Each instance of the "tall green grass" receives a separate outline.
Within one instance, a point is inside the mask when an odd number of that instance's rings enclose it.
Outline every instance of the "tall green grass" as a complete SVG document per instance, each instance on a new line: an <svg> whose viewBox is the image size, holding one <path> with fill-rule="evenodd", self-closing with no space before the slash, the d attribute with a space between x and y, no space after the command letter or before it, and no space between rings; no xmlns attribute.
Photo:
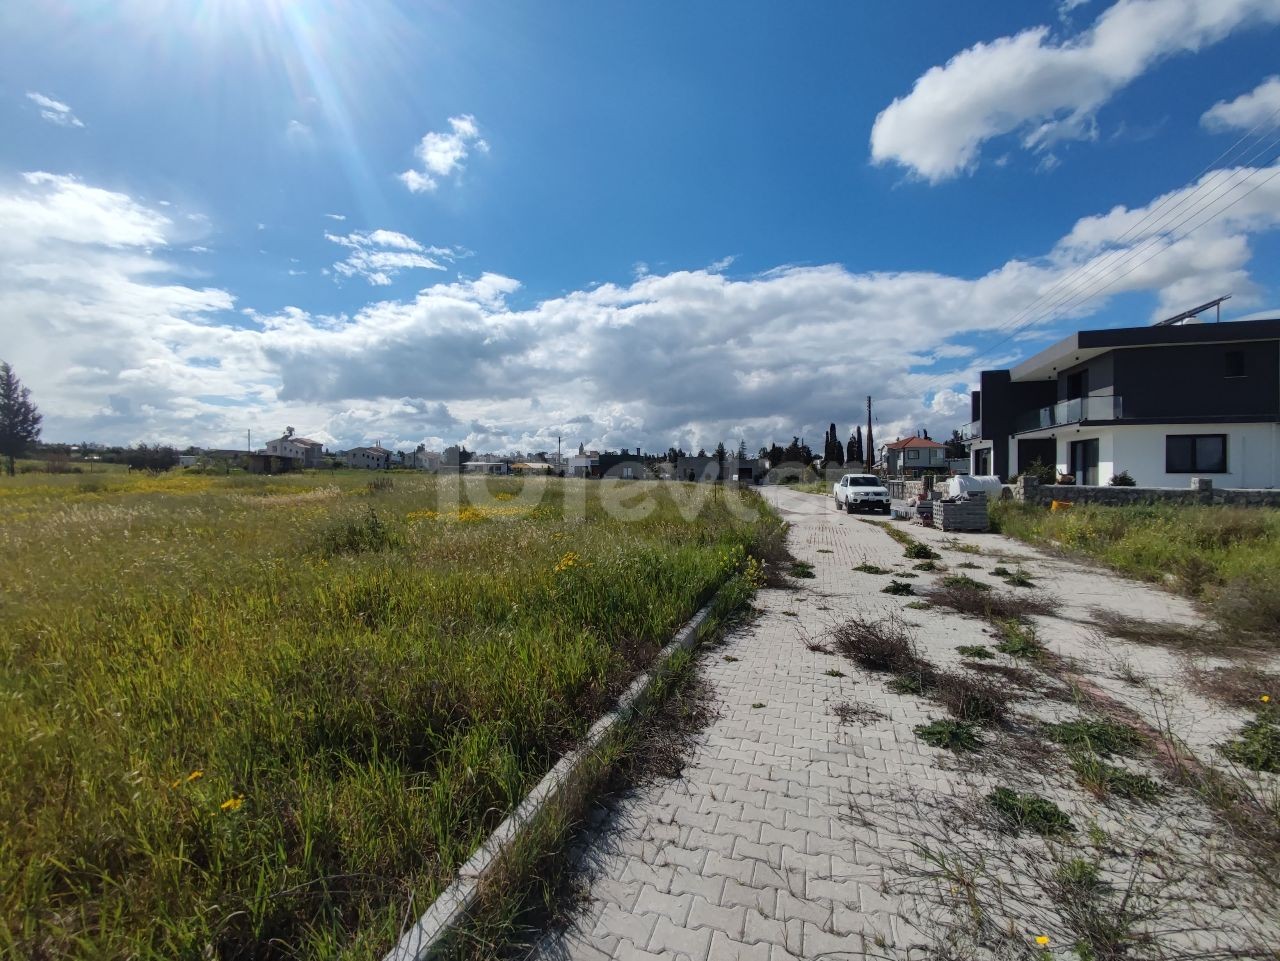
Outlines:
<svg viewBox="0 0 1280 961"><path fill-rule="evenodd" d="M1000 500L989 507L994 529L1030 542L1054 545L1087 555L1127 575L1172 586L1205 603L1226 629L1280 637L1280 509L1160 505L1114 507L1079 504L1066 511L1051 512L1048 508Z"/></svg>
<svg viewBox="0 0 1280 961"><path fill-rule="evenodd" d="M753 495L681 485L644 485L657 507L629 524L610 517L604 504L642 488L605 482L539 481L540 501L522 501L520 482L466 481L481 506L453 504L445 479L397 476L392 490L375 491L355 472L283 478L115 477L89 488L77 476L16 478L0 491L0 956L39 958L369 958L389 948L408 915L423 911L473 849L698 606L779 534L779 523Z"/></svg>

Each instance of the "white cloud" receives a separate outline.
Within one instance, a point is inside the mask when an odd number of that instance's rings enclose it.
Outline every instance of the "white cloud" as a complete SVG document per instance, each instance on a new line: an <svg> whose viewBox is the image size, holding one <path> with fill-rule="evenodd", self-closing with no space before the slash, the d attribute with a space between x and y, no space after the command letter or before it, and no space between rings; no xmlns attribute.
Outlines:
<svg viewBox="0 0 1280 961"><path fill-rule="evenodd" d="M332 213L326 213L324 216L330 219L341 222L347 220L346 216L342 214Z"/></svg>
<svg viewBox="0 0 1280 961"><path fill-rule="evenodd" d="M1216 132L1235 130L1250 131L1261 125L1262 129L1280 126L1280 74L1266 79L1253 90L1230 101L1219 101L1202 115L1201 122L1206 129Z"/></svg>
<svg viewBox="0 0 1280 961"><path fill-rule="evenodd" d="M69 105L53 98L37 92L28 92L25 96L40 108L40 114L43 119L59 126L84 127L83 123L74 113Z"/></svg>
<svg viewBox="0 0 1280 961"><path fill-rule="evenodd" d="M374 286L388 286L396 274L406 269L424 269L443 270L447 269L442 261L454 261L460 254L451 248L425 246L405 234L388 230L378 229L366 232L355 231L345 235L326 233L325 238L350 250L347 258L334 264L334 270L343 277L361 276Z"/></svg>
<svg viewBox="0 0 1280 961"><path fill-rule="evenodd" d="M488 143L480 137L479 129L474 117L468 114L449 118L450 131L446 132L428 132L417 145L415 153L423 169L409 169L400 174L399 178L411 192L417 193L433 191L438 187L438 179L461 172L472 149L481 152L488 152Z"/></svg>
<svg viewBox="0 0 1280 961"><path fill-rule="evenodd" d="M67 177L34 174L0 185L0 316L5 318L4 359L13 363L44 412L49 440L158 441L230 447L249 426L261 437L288 424L340 446L377 440L398 447L465 442L474 449L553 449L558 433L568 446L708 447L744 438L751 449L801 433L812 442L833 419L842 433L861 419L860 398L873 393L882 440L923 425L941 437L963 416L965 391L980 369L1008 362L1062 328L1039 323L997 357L982 353L1001 325L1080 268L1154 238L1164 252L1105 293L1095 293L1076 306L1067 322L1073 328L1114 293L1145 291L1180 309L1222 290L1248 291L1251 235L1280 227L1280 176L1188 238L1137 226L1161 199L1083 219L1042 258L1010 261L979 277L959 277L925 271L853 272L839 265L782 267L753 276L729 277L708 268L645 275L519 306L517 280L493 272L425 287L409 298L377 300L350 314L320 315L293 306L231 313L235 301L224 289L190 287L163 257L190 244L179 232L187 217ZM445 261L447 252L390 229L327 235L353 258L383 256ZM394 259L384 271L372 258L358 267L343 260L351 276L405 269Z"/></svg>
<svg viewBox="0 0 1280 961"><path fill-rule="evenodd" d="M1094 114L1117 92L1166 57L1216 44L1234 31L1251 25L1280 22L1280 0L1117 0L1087 31L1059 41L1045 25L964 49L944 65L932 68L917 79L910 93L893 101L876 119L871 136L871 152L874 163L899 163L930 182L942 181L975 168L983 143L1006 134L1021 134L1024 148L1041 151L1060 141L1095 137Z"/></svg>

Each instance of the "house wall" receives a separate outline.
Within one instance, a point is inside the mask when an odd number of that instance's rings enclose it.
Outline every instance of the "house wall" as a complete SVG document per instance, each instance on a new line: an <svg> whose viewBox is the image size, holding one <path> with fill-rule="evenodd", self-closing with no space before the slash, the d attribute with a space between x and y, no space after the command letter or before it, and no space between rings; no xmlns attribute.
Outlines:
<svg viewBox="0 0 1280 961"><path fill-rule="evenodd" d="M1265 341L1130 348L1115 352L1115 392L1123 397L1123 418L1200 418L1229 417L1280 418L1280 341ZM1226 378L1226 354L1233 351L1243 352L1245 376Z"/></svg>
<svg viewBox="0 0 1280 961"><path fill-rule="evenodd" d="M1066 428L1056 434L1057 469L1064 474L1068 470L1070 442L1095 437L1099 440L1099 485L1106 485L1115 473L1127 471L1140 487L1181 488L1187 486L1191 474L1165 472L1165 437L1174 434L1222 433L1227 435L1227 472L1219 474L1195 473L1213 480L1214 487L1235 488L1280 488L1280 424L1198 423L1193 425L1177 424Z"/></svg>

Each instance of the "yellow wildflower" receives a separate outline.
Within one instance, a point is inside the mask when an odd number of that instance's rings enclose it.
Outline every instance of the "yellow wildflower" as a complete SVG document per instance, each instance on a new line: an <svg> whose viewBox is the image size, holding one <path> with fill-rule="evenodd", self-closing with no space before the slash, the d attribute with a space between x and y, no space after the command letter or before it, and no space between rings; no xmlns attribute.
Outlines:
<svg viewBox="0 0 1280 961"><path fill-rule="evenodd" d="M574 566L578 561L579 557L576 552L570 551L565 553L554 569L557 572L561 572Z"/></svg>
<svg viewBox="0 0 1280 961"><path fill-rule="evenodd" d="M1269 703L1271 699L1269 695L1263 694L1260 699L1262 703Z"/></svg>
<svg viewBox="0 0 1280 961"><path fill-rule="evenodd" d="M1043 947L1048 945L1050 942L1050 938L1044 935L1040 935L1035 938L1036 944Z"/></svg>
<svg viewBox="0 0 1280 961"><path fill-rule="evenodd" d="M187 783L189 783L198 780L204 776L203 770L198 769L192 771L185 779Z"/></svg>
<svg viewBox="0 0 1280 961"><path fill-rule="evenodd" d="M220 809L225 812L231 812L239 810L243 804L244 799L242 794L237 796L233 796L225 801L220 805Z"/></svg>

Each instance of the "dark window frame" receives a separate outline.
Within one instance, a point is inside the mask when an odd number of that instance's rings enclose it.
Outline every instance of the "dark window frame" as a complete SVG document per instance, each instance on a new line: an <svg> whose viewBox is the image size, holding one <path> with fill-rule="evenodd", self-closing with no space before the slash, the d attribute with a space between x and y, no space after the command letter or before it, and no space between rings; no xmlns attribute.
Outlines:
<svg viewBox="0 0 1280 961"><path fill-rule="evenodd" d="M1171 474L1222 474L1229 473L1228 439L1229 435L1224 433L1214 433L1210 434L1166 434L1166 446L1165 472ZM1198 441L1211 438L1220 439L1222 447L1220 466L1201 466L1197 460ZM1190 467L1174 467L1170 449L1170 441L1188 442L1189 447L1187 459Z"/></svg>
<svg viewBox="0 0 1280 961"><path fill-rule="evenodd" d="M1245 354L1243 350L1232 350L1224 352L1224 379L1237 379L1246 377L1245 362Z"/></svg>

